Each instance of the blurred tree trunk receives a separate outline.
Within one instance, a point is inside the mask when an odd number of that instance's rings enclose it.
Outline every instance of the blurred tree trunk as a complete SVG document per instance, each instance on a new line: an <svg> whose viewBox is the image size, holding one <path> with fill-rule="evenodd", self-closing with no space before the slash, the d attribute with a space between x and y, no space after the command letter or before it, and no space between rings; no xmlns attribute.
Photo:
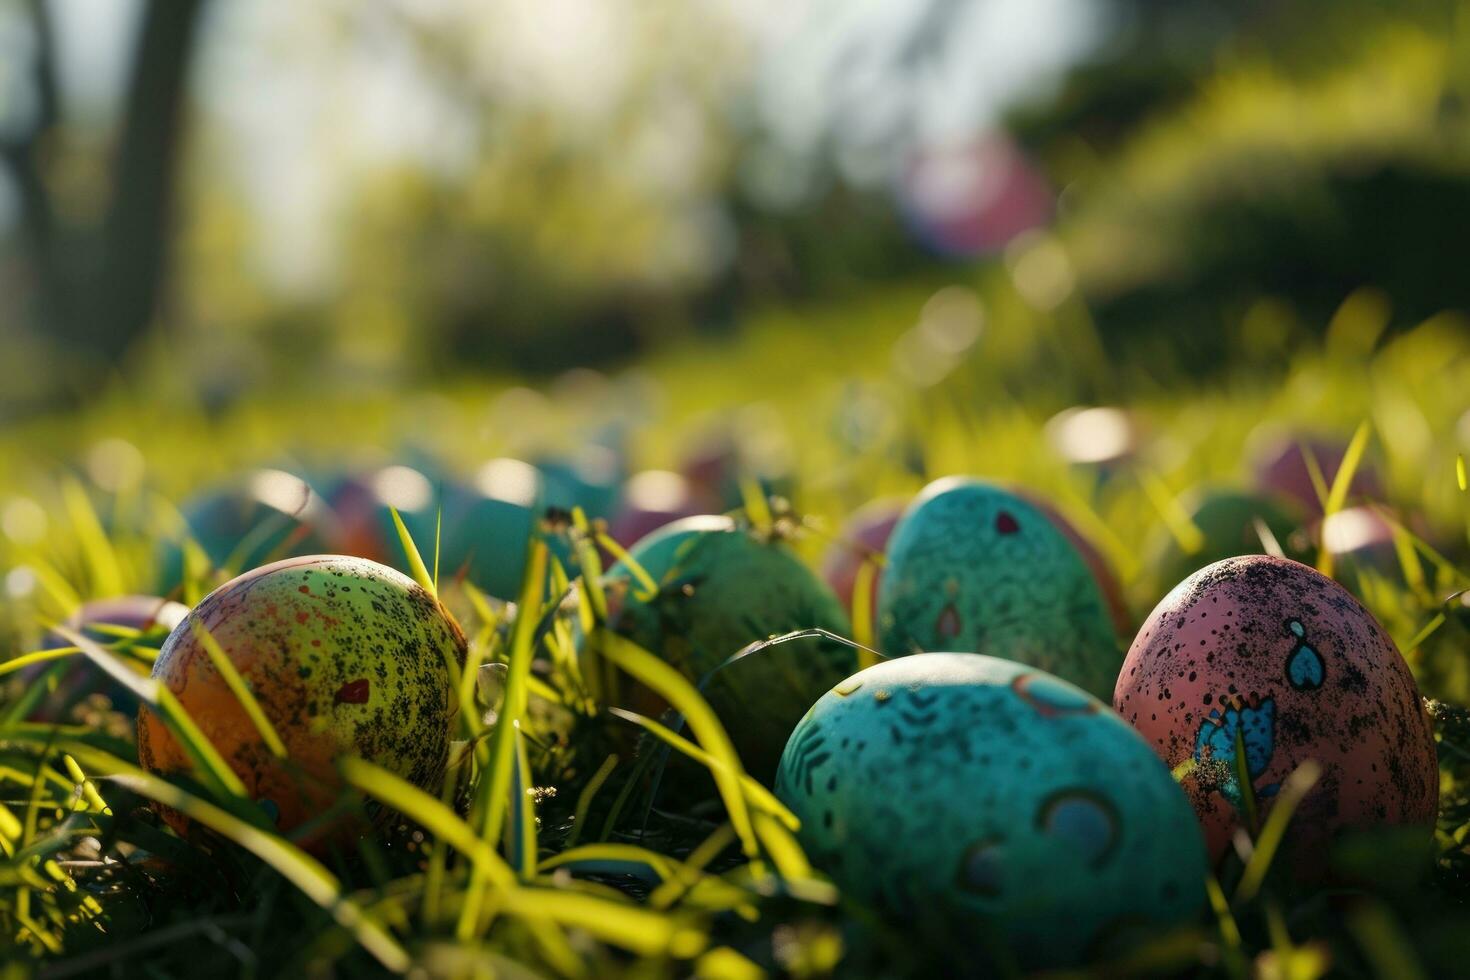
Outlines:
<svg viewBox="0 0 1470 980"><path fill-rule="evenodd" d="M181 147L182 114L190 56L203 0L153 0L147 6L139 36L117 152L109 203L100 233L101 263L95 283L83 293L93 299L91 315L82 318L76 340L91 344L110 360L124 353L150 324L159 306L168 268L175 179Z"/></svg>
<svg viewBox="0 0 1470 980"><path fill-rule="evenodd" d="M157 315L168 270L175 179L182 140L182 114L194 39L205 0L151 0L142 10L103 213L97 224L74 228L63 227L44 176L43 159L59 123L54 31L46 0L28 0L35 48L33 78L37 111L28 132L0 148L0 158L10 171L19 194L24 238L35 273L35 321L61 351L80 359L89 356L111 364L131 347Z"/></svg>

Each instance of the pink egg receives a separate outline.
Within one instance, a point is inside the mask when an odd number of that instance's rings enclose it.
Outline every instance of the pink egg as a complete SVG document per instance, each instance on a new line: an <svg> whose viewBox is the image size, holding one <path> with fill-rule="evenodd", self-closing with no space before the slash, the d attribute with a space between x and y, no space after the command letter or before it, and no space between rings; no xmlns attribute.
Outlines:
<svg viewBox="0 0 1470 980"><path fill-rule="evenodd" d="M893 529L907 504L904 499L882 499L872 501L857 509L843 525L838 538L827 550L823 557L821 569L822 577L832 588L846 609L851 610L856 578L863 562L873 555L882 555ZM875 609L881 570L881 565L874 571L869 609Z"/></svg>
<svg viewBox="0 0 1470 980"><path fill-rule="evenodd" d="M1255 555L1227 559L1201 569L1170 592L1145 622L1128 653L1115 690L1114 708L1140 731L1181 781L1202 823L1212 856L1221 856L1242 819L1243 788L1236 774L1236 739L1242 744L1251 785L1263 812L1269 809L1286 779L1308 759L1320 764L1321 776L1295 813L1288 835L1302 864L1320 860L1328 838L1343 830L1394 825L1418 826L1431 833L1438 800L1438 768L1431 726L1412 675L1387 632L1342 586L1306 566L1286 559Z"/></svg>
<svg viewBox="0 0 1470 980"><path fill-rule="evenodd" d="M654 531L677 520L719 510L719 502L713 495L702 493L688 479L676 472L657 470L645 470L629 478L623 488L622 499L617 511L608 523L609 535L626 549Z"/></svg>
<svg viewBox="0 0 1470 980"><path fill-rule="evenodd" d="M1315 460L1327 487L1331 487L1346 454L1347 444L1338 440L1318 437L1280 436L1267 442L1255 456L1254 477L1257 488L1265 492L1294 500L1310 515L1321 515L1322 507L1304 450ZM1376 499L1383 495L1382 483L1371 462L1363 460L1354 472L1349 488L1349 499Z"/></svg>

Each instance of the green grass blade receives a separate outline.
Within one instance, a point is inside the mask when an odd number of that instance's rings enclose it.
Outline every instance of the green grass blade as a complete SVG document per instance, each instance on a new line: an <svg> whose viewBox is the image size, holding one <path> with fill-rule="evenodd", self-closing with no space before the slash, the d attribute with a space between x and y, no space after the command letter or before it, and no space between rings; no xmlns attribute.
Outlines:
<svg viewBox="0 0 1470 980"><path fill-rule="evenodd" d="M854 578L852 597L852 617L853 639L858 646L857 657L857 666L859 670L872 666L879 661L873 649L873 628L872 589L879 565L871 555L861 562Z"/></svg>
<svg viewBox="0 0 1470 980"><path fill-rule="evenodd" d="M690 880L690 875L679 862L665 855L636 845L617 843L598 843L568 849L541 861L537 870L542 873L558 868L583 862L620 862L641 864L647 867L663 881L678 878Z"/></svg>
<svg viewBox="0 0 1470 980"><path fill-rule="evenodd" d="M486 840L499 841L508 809L514 751L514 724L524 713L527 697L527 685L533 654L533 639L541 607L548 554L546 543L536 537L531 543L512 636L504 701L491 741L488 774L482 776L477 804L481 809L481 834Z"/></svg>
<svg viewBox="0 0 1470 980"><path fill-rule="evenodd" d="M608 660L658 694L683 716L701 746L716 765L710 767L718 789L748 857L754 857L760 852L740 782L744 770L723 725L695 687L674 668L632 642L604 627L597 632L599 649Z"/></svg>
<svg viewBox="0 0 1470 980"><path fill-rule="evenodd" d="M1138 474L1140 485L1153 504L1171 535L1184 553L1191 555L1198 553L1205 544L1204 534L1195 524L1178 498L1171 494L1164 482L1157 475L1141 469Z"/></svg>
<svg viewBox="0 0 1470 980"><path fill-rule="evenodd" d="M64 505L75 532L89 571L94 594L106 596L121 594L125 590L117 556L85 491L75 479L65 479L61 487Z"/></svg>
<svg viewBox="0 0 1470 980"><path fill-rule="evenodd" d="M534 880L538 856L536 819L532 797L533 791L529 761L519 719L511 723L514 738L514 758L515 762L514 803L510 813L511 823L509 830L514 839L515 864L523 881Z"/></svg>
<svg viewBox="0 0 1470 980"><path fill-rule="evenodd" d="M609 713L640 726L676 750L710 769L729 772L724 763L699 746L658 722L626 709L608 708ZM757 781L742 772L739 784L747 803L777 818L791 831L799 830L800 820L767 789Z"/></svg>
<svg viewBox="0 0 1470 980"><path fill-rule="evenodd" d="M81 649L84 654L142 702L153 707L164 719L205 778L225 795L243 799L249 799L248 792L238 776L208 740L170 690L156 680L139 676L114 655L83 634L64 626L57 626L57 633Z"/></svg>
<svg viewBox="0 0 1470 980"><path fill-rule="evenodd" d="M211 663L222 677L233 695L242 707L270 752L279 759L286 759L288 755L286 747L245 680L233 663L209 631L195 615L191 614L188 618L194 637L203 646Z"/></svg>
<svg viewBox="0 0 1470 980"><path fill-rule="evenodd" d="M1345 502L1354 476L1363 458L1372 431L1370 421L1364 420L1358 427L1348 446L1323 505L1323 522L1329 519L1341 510ZM1324 545L1320 548L1317 569L1323 574L1331 577L1334 569L1335 556Z"/></svg>
<svg viewBox="0 0 1470 980"><path fill-rule="evenodd" d="M580 793L574 812L572 827L566 843L567 848L573 848L579 839L593 800L618 764L619 758L617 754L609 754Z"/></svg>
<svg viewBox="0 0 1470 980"><path fill-rule="evenodd" d="M69 657L81 654L81 649L75 645L26 653L0 663L0 677L36 664Z"/></svg>
<svg viewBox="0 0 1470 980"><path fill-rule="evenodd" d="M658 592L658 585L647 571L632 555L609 535L605 533L598 533L596 537L597 543L627 569L638 584L639 590L634 596L643 602L650 601Z"/></svg>
<svg viewBox="0 0 1470 980"><path fill-rule="evenodd" d="M339 882L323 865L280 836L254 826L209 803L191 795L168 782L88 745L67 746L70 753L87 761L89 768L106 773L107 780L180 812L258 856L326 911L386 968L395 973L404 973L412 963L407 953L384 928L344 895Z"/></svg>
<svg viewBox="0 0 1470 980"><path fill-rule="evenodd" d="M397 509L390 507L390 511L400 543L409 566L411 576L421 586L432 595L437 596L437 586L436 577L429 572L413 539Z"/></svg>
<svg viewBox="0 0 1470 980"><path fill-rule="evenodd" d="M360 757L346 757L338 761L339 770L348 784L423 827L484 869L489 880L498 888L511 889L515 887L515 877L512 869L487 842L483 839L445 803L397 775Z"/></svg>
<svg viewBox="0 0 1470 980"><path fill-rule="evenodd" d="M1320 777L1321 769L1319 764L1310 759L1305 761L1284 781L1259 834L1235 892L1236 902L1249 901L1257 894L1276 855L1291 819L1301 801Z"/></svg>

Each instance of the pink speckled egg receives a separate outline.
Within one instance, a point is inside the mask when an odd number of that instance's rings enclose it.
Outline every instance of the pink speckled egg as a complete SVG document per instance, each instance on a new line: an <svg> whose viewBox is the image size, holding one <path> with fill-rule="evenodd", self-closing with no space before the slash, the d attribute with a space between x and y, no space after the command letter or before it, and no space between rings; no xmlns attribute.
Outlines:
<svg viewBox="0 0 1470 980"><path fill-rule="evenodd" d="M1240 743L1255 797L1265 812L1289 775L1310 758L1321 766L1321 776L1294 815L1288 837L1308 864L1333 834L1344 830L1392 825L1418 826L1431 833L1437 810L1438 770L1432 730L1413 677L1390 637L1376 620L1338 583L1295 561L1254 554L1213 563L1190 576L1163 599L1144 624L1130 648L1115 689L1114 708L1141 732L1180 780L1200 818L1212 856L1219 858L1241 820L1242 788L1237 777L1236 752Z"/></svg>

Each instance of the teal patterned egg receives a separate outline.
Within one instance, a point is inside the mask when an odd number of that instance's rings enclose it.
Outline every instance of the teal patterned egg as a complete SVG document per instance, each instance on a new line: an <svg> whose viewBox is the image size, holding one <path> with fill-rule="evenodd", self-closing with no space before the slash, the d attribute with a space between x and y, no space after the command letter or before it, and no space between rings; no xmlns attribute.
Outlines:
<svg viewBox="0 0 1470 980"><path fill-rule="evenodd" d="M1104 596L1081 555L1048 518L1028 501L995 485L967 478L951 477L931 483L909 507L891 537L878 600L878 633L883 652L896 656L925 651L961 651L981 653L1042 668L1072 682L1099 697L1109 697L1122 659Z"/></svg>
<svg viewBox="0 0 1470 980"><path fill-rule="evenodd" d="M677 521L641 540L630 553L658 586L656 594L646 596L622 563L608 572L607 582L615 607L613 628L678 668L688 679L702 686L705 697L725 725L747 770L769 785L789 735L806 710L828 689L855 668L853 649L827 639L806 638L775 645L727 665L729 658L753 642L813 626L846 636L849 623L835 595L783 544L763 538L726 517L700 516Z"/></svg>
<svg viewBox="0 0 1470 980"><path fill-rule="evenodd" d="M847 898L867 906L895 925L917 927L949 956L974 965L974 957L1014 955L1025 968L1070 966L1139 937L1191 921L1202 908L1207 867L1202 837L1189 802L1143 738L1109 708L1072 684L1019 663L966 653L928 653L879 663L841 682L818 701L794 730L781 761L775 792L801 821L800 840L815 865L829 873Z"/></svg>

